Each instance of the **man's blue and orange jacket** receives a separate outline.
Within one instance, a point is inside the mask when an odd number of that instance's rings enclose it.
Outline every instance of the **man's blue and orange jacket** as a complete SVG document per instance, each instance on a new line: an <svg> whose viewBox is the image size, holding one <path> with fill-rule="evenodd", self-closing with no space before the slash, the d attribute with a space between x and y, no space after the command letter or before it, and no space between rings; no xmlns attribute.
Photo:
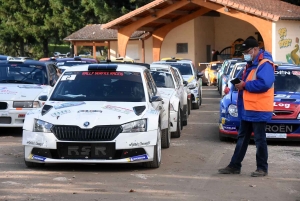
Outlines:
<svg viewBox="0 0 300 201"><path fill-rule="evenodd" d="M256 58L251 62L249 62L241 79L245 82L244 89L239 91L237 104L238 110L238 115L241 120L253 122L265 122L271 120L273 112L269 110L264 111L260 110L261 111L253 110L245 110L243 98L245 90L251 93L255 96L257 94L259 96L268 92L272 88L275 80L274 72L274 68L272 64L268 62L263 63L258 69L256 73L256 80L247 79L248 76L253 69L256 69L259 63L263 59L268 59L273 62L271 54L261 49ZM273 102L274 94L271 101L273 105Z"/></svg>

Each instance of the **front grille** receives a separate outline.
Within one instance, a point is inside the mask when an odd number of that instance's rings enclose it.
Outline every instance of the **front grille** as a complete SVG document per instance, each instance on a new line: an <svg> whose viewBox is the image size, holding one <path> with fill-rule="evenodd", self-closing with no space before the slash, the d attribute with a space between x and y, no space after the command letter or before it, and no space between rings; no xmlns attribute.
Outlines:
<svg viewBox="0 0 300 201"><path fill-rule="evenodd" d="M121 126L117 125L111 126L97 126L91 129L81 129L80 127L76 126L67 126L55 125L51 130L58 139L64 141L110 141L116 138L122 131L122 130Z"/></svg>
<svg viewBox="0 0 300 201"><path fill-rule="evenodd" d="M11 117L0 117L0 124L11 124Z"/></svg>
<svg viewBox="0 0 300 201"><path fill-rule="evenodd" d="M6 102L0 102L0 110L4 110L7 109L8 105Z"/></svg>
<svg viewBox="0 0 300 201"><path fill-rule="evenodd" d="M290 115L294 113L293 111L283 110L276 110L273 112L273 116L286 115Z"/></svg>

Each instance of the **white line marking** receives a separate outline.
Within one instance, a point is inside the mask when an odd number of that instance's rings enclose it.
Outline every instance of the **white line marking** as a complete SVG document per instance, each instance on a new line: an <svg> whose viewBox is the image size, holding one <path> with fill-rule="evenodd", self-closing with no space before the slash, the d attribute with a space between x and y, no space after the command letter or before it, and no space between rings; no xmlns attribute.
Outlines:
<svg viewBox="0 0 300 201"><path fill-rule="evenodd" d="M219 123L215 122L217 123L200 122L188 122L188 124L192 124L201 125L219 125Z"/></svg>

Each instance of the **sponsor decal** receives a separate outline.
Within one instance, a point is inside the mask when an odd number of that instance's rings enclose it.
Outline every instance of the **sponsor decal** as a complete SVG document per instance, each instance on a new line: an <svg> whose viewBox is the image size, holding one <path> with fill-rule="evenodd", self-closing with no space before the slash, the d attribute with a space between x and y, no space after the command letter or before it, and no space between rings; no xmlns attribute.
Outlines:
<svg viewBox="0 0 300 201"><path fill-rule="evenodd" d="M149 110L148 113L151 114L157 114L155 115L159 114L159 111L153 110Z"/></svg>
<svg viewBox="0 0 300 201"><path fill-rule="evenodd" d="M17 94L18 92L8 90L5 86L4 89L0 90L0 94Z"/></svg>
<svg viewBox="0 0 300 201"><path fill-rule="evenodd" d="M281 70L279 71L275 71L275 74L286 75L300 75L300 71L291 71Z"/></svg>
<svg viewBox="0 0 300 201"><path fill-rule="evenodd" d="M286 103L282 103L274 102L273 106L276 107L274 106L279 107L290 108L291 105Z"/></svg>
<svg viewBox="0 0 300 201"><path fill-rule="evenodd" d="M130 163L131 162L143 160L147 160L148 158L147 154L142 154L144 155L134 156L127 159Z"/></svg>
<svg viewBox="0 0 300 201"><path fill-rule="evenodd" d="M59 110L61 111L57 111L51 114L52 117L56 117L70 113L71 113L71 110Z"/></svg>
<svg viewBox="0 0 300 201"><path fill-rule="evenodd" d="M43 143L34 141L27 141L26 143L30 145L44 146L43 145Z"/></svg>
<svg viewBox="0 0 300 201"><path fill-rule="evenodd" d="M266 133L266 138L287 138L287 134L285 133Z"/></svg>
<svg viewBox="0 0 300 201"><path fill-rule="evenodd" d="M28 115L35 114L35 112L31 111L29 111L25 114Z"/></svg>
<svg viewBox="0 0 300 201"><path fill-rule="evenodd" d="M126 114L128 114L134 111L126 108L123 108L115 106L107 105L103 107L105 109L114 111Z"/></svg>
<svg viewBox="0 0 300 201"><path fill-rule="evenodd" d="M122 72L108 72L98 71L100 72L94 71L96 72L82 72L82 75L85 76L101 75L106 76L124 76L124 73Z"/></svg>
<svg viewBox="0 0 300 201"><path fill-rule="evenodd" d="M267 123L266 128L266 133L292 133L293 131L293 126L291 125L286 125L282 124L278 125L268 125Z"/></svg>
<svg viewBox="0 0 300 201"><path fill-rule="evenodd" d="M129 144L129 146L134 147L141 146L145 146L150 145L150 141L146 142L133 142Z"/></svg>
<svg viewBox="0 0 300 201"><path fill-rule="evenodd" d="M68 102L58 105L54 106L55 109L59 109L69 107L77 106L85 104L85 102Z"/></svg>
<svg viewBox="0 0 300 201"><path fill-rule="evenodd" d="M46 157L36 155L32 155L31 154L30 159L32 159L40 161L45 161Z"/></svg>
<svg viewBox="0 0 300 201"><path fill-rule="evenodd" d="M222 108L221 113L226 113L226 111L227 110L223 109Z"/></svg>
<svg viewBox="0 0 300 201"><path fill-rule="evenodd" d="M100 110L80 110L76 113L96 113L97 112L102 113L102 111Z"/></svg>
<svg viewBox="0 0 300 201"><path fill-rule="evenodd" d="M226 121L226 118L222 117L221 122L222 125L224 125Z"/></svg>
<svg viewBox="0 0 300 201"><path fill-rule="evenodd" d="M61 81L76 80L75 79L77 75L65 75L61 78Z"/></svg>
<svg viewBox="0 0 300 201"><path fill-rule="evenodd" d="M279 94L274 97L276 98L290 98L292 96L290 95L283 94ZM290 91L289 93L291 93Z"/></svg>
<svg viewBox="0 0 300 201"><path fill-rule="evenodd" d="M37 85L18 85L19 88L32 89L42 89L42 87Z"/></svg>
<svg viewBox="0 0 300 201"><path fill-rule="evenodd" d="M0 91L7 89L7 87L0 87Z"/></svg>
<svg viewBox="0 0 300 201"><path fill-rule="evenodd" d="M9 113L7 112L0 112L0 116L2 117L5 116L9 116Z"/></svg>
<svg viewBox="0 0 300 201"><path fill-rule="evenodd" d="M234 126L223 126L224 130L230 130L233 131L231 130L236 130L236 127Z"/></svg>

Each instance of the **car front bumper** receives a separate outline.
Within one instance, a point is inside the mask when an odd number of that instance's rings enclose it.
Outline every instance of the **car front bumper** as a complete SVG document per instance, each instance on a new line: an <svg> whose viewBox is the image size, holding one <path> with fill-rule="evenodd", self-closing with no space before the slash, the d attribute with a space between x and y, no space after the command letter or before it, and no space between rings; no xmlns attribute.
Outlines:
<svg viewBox="0 0 300 201"><path fill-rule="evenodd" d="M25 147L24 157L26 161L40 163L135 163L153 161L154 155L154 148L157 143L157 130L147 131L148 132L128 133L120 133L113 141L64 141L58 140L54 134L52 133L32 132L27 130L23 130L23 134L22 143ZM100 152L92 153L97 147L103 148ZM107 145L109 145L109 149Z"/></svg>

